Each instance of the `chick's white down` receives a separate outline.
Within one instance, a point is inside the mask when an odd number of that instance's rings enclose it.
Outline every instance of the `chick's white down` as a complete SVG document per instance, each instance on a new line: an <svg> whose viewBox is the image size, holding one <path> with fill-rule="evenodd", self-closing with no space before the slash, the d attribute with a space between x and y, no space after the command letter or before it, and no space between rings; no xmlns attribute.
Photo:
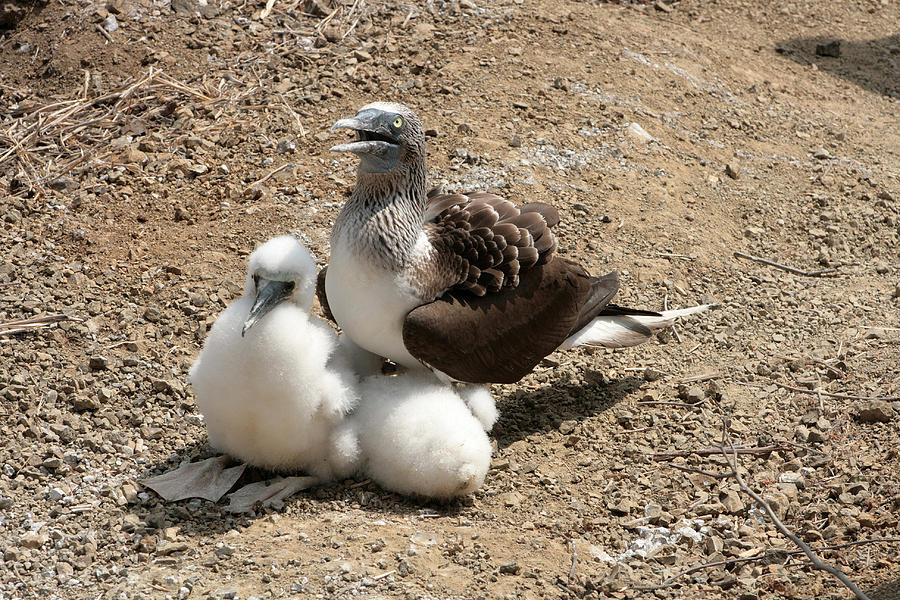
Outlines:
<svg viewBox="0 0 900 600"><path fill-rule="evenodd" d="M438 381L433 375L419 371L408 371L393 377L377 375L362 379L359 389L362 400L341 428L355 432L358 440L362 472L383 487L393 491L436 498L448 498L470 493L482 485L490 464L491 448L482 421L475 417L459 394L451 387ZM481 402L484 398L486 390L482 390Z"/></svg>
<svg viewBox="0 0 900 600"><path fill-rule="evenodd" d="M391 491L443 499L468 493L481 486L489 466L491 450L486 434L498 415L488 389L469 385L458 392L424 372L402 373L392 377L380 375L381 359L356 346L346 335L339 340L330 326L309 314L314 293L315 265L309 253L293 238L285 236L267 242L251 255L244 296L226 309L215 323L190 374L198 407L205 418L212 447L250 464L278 471L305 471L327 481L359 473ZM268 280L295 282L292 295L263 316L241 338L241 332L257 293L257 279L261 287Z"/></svg>
<svg viewBox="0 0 900 600"><path fill-rule="evenodd" d="M357 403L354 374L325 365L336 346L336 335L328 325L308 314L312 304L316 272L315 264L307 250L289 235L268 241L251 255L244 296L230 305L215 322L190 373L197 404L206 421L210 442L213 447L247 463L277 471L303 470L323 479L343 478L354 471L357 459L354 448L345 444L335 447L334 428ZM257 293L256 277L262 280L294 281L295 287L290 297L273 308L241 337L241 332Z"/></svg>

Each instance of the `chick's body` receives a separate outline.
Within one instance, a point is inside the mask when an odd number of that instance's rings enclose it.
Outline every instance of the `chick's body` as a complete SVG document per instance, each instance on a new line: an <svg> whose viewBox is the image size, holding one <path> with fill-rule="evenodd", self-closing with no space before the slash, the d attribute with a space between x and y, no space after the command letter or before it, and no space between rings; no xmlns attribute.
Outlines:
<svg viewBox="0 0 900 600"><path fill-rule="evenodd" d="M315 281L315 266L305 249L287 236L269 242L253 253L247 280L247 293L228 307L214 323L200 355L189 373L198 407L205 419L211 446L247 463L276 471L304 471L324 479L333 479L349 475L356 467L355 449L334 439L334 428L356 404L355 375L328 363L338 339L331 328L319 319L308 315L313 296L304 287L304 280ZM260 278L279 277L278 272L297 277L296 288L290 300L279 303L242 335L242 329L253 305ZM304 270L293 264L289 269L279 264L280 253L301 251L305 254Z"/></svg>

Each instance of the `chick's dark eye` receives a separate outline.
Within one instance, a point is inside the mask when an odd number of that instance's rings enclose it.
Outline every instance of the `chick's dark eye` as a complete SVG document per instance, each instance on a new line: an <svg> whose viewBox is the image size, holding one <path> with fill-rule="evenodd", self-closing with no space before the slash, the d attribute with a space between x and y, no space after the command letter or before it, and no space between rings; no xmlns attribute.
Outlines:
<svg viewBox="0 0 900 600"><path fill-rule="evenodd" d="M295 286L295 282L288 282L285 286L285 288L287 292L291 292L294 290Z"/></svg>

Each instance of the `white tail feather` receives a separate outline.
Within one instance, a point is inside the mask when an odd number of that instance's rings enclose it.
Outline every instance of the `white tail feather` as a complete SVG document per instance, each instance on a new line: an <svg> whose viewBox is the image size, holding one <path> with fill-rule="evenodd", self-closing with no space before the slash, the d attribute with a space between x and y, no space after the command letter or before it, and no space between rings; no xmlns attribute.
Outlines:
<svg viewBox="0 0 900 600"><path fill-rule="evenodd" d="M706 304L683 309L662 311L659 316L634 315L630 316L601 316L594 319L587 325L567 339L560 347L564 349L579 346L597 346L609 348L622 348L638 345L650 339L654 333L673 325L676 318L702 312L716 305L710 304Z"/></svg>

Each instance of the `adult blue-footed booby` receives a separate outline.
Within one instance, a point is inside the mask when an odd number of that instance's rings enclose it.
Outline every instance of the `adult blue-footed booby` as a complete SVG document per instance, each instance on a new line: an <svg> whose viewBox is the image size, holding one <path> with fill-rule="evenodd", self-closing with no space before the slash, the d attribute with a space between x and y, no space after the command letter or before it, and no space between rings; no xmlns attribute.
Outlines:
<svg viewBox="0 0 900 600"><path fill-rule="evenodd" d="M558 211L542 202L518 206L491 193L426 194L425 136L422 123L413 111L400 104L376 102L365 106L353 117L340 120L331 128L355 130L358 139L333 147L333 151L354 153L360 158L356 187L338 215L332 234L330 263L319 291L320 300L344 332L363 348L412 369L426 367L458 381L476 383L512 383L524 377L544 357L560 347L580 345L626 347L648 340L656 330L670 326L676 317L704 310L706 306L659 313L622 308L609 303L619 286L617 273L592 278L579 264L553 255L557 243L551 228L559 222Z"/></svg>

